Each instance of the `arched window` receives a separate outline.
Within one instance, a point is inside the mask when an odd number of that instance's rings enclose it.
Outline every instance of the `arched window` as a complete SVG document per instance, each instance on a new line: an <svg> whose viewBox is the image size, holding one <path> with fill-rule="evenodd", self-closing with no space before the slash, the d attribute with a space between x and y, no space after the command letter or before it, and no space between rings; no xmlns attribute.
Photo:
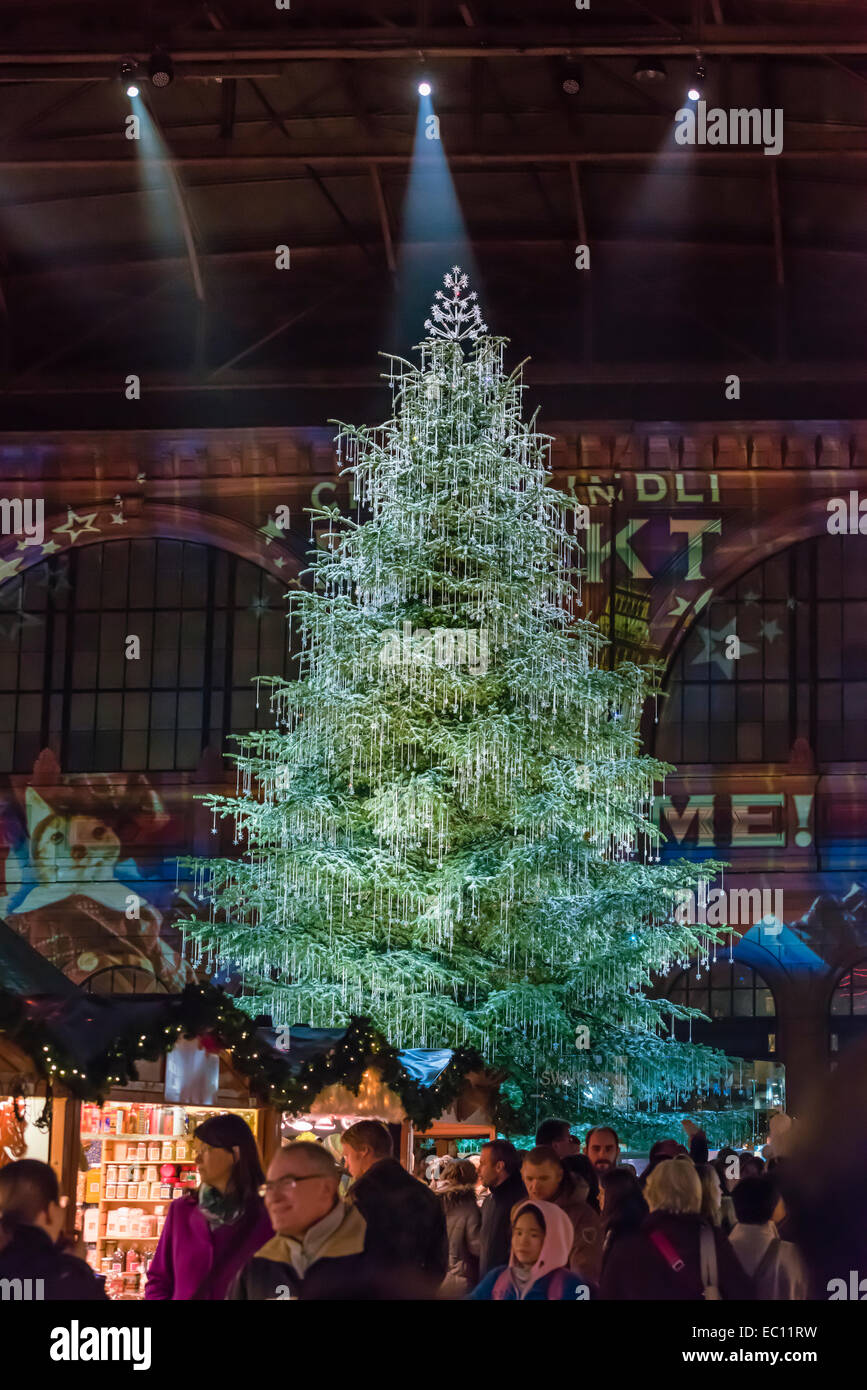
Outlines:
<svg viewBox="0 0 867 1390"><path fill-rule="evenodd" d="M29 772L42 748L52 749L64 773L135 770L176 771L195 769L207 745L223 748L226 735L268 723L267 697L256 711L255 674L288 675L286 584L255 565L222 550L190 542L142 539L83 546L50 557L0 587L0 772Z"/></svg>
<svg viewBox="0 0 867 1390"><path fill-rule="evenodd" d="M727 952L708 966L696 966L677 977L668 993L668 998L673 1002L699 1009L712 1020L739 1018L758 1018L772 1021L776 1012L773 993L764 980L754 969L730 958Z"/></svg>
<svg viewBox="0 0 867 1390"><path fill-rule="evenodd" d="M833 1017L867 1017L867 959L853 966L840 978L831 997L830 1012Z"/></svg>
<svg viewBox="0 0 867 1390"><path fill-rule="evenodd" d="M787 761L795 739L805 738L820 762L867 759L867 565L864 561L863 537L826 535L806 540L755 567L739 582L712 599L697 618L673 663L666 684L669 698L662 702L655 750L658 757L679 764Z"/></svg>

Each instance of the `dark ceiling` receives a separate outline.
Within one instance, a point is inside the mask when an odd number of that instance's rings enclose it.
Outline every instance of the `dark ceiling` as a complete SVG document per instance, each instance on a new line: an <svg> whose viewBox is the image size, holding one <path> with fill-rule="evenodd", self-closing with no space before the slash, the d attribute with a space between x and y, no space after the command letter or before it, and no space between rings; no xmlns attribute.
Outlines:
<svg viewBox="0 0 867 1390"><path fill-rule="evenodd" d="M422 311L451 261L467 254L449 235L438 198L411 239L401 233L421 74L429 75L489 327L512 338L515 357L530 356L531 397L551 419L830 418L864 415L862 382L867 368L867 15L860 0L834 4L747 0L594 0L582 11L570 0L489 0L348 4L294 0L286 10L264 0L64 3L60 0L2 0L0 23L0 307L3 322L0 428L324 423L330 416L361 419L382 414L378 348L422 336ZM704 57L708 106L782 108L785 145L777 158L755 148L682 148L671 137L698 50ZM146 59L156 44L172 53L176 79L162 92L141 84L171 159L142 164L143 144L124 138L130 104L116 75L122 58ZM639 54L662 58L668 79L648 86L632 77ZM571 59L581 63L582 91L569 97L562 86ZM123 378L141 376L142 401L124 400ZM732 372L741 378L741 400L726 401L723 380ZM575 246L588 243L591 271L575 270ZM290 247L291 270L275 269L276 246ZM421 315L410 337L405 322L409 304Z"/></svg>

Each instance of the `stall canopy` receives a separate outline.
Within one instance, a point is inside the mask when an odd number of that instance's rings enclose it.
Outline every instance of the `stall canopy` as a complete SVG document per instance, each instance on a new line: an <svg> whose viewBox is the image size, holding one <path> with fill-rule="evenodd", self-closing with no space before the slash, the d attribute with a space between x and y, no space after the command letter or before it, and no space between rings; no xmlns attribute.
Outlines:
<svg viewBox="0 0 867 1390"><path fill-rule="evenodd" d="M339 1086L357 1095L373 1075L398 1098L407 1118L423 1128L452 1105L463 1088L467 1074L483 1067L482 1057L472 1049L399 1051L363 1017L353 1017L345 1029L294 1028L277 1032L266 1019L254 1021L224 991L211 985L189 985L180 995L118 999L86 994L65 979L4 924L0 924L0 1033L28 1055L39 1078L61 1084L82 1099L102 1102L113 1087L137 1080L136 1063L160 1060L182 1038L198 1038L205 1048L230 1054L232 1069L247 1080L252 1096L291 1113L305 1113L328 1087Z"/></svg>

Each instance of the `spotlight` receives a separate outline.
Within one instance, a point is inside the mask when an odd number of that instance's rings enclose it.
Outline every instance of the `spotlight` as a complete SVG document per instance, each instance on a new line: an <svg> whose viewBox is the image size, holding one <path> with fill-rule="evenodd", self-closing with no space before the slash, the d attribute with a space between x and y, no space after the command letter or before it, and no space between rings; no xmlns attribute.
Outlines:
<svg viewBox="0 0 867 1390"><path fill-rule="evenodd" d="M421 81L418 86L418 92L420 95L425 97L430 95L432 90L431 84L427 81Z"/></svg>
<svg viewBox="0 0 867 1390"><path fill-rule="evenodd" d="M693 78L687 93L687 96L690 101L699 101L702 95L704 82L706 78L706 69L703 63L699 60L694 73Z"/></svg>
<svg viewBox="0 0 867 1390"><path fill-rule="evenodd" d="M580 64L573 59L565 59L562 81L562 88L565 93L572 96L580 94L583 84L583 73Z"/></svg>
<svg viewBox="0 0 867 1390"><path fill-rule="evenodd" d="M633 72L633 80L650 83L664 81L667 77L667 72L663 63L659 58L645 57L638 60Z"/></svg>
<svg viewBox="0 0 867 1390"><path fill-rule="evenodd" d="M126 94L129 97L134 97L139 95L139 88L135 80L137 72L137 63L132 60L125 60L120 63L119 74L120 80L125 84Z"/></svg>
<svg viewBox="0 0 867 1390"><path fill-rule="evenodd" d="M173 64L169 55L162 50L155 50L151 56L148 67L149 76L152 86L159 88L166 87L172 82L174 74Z"/></svg>

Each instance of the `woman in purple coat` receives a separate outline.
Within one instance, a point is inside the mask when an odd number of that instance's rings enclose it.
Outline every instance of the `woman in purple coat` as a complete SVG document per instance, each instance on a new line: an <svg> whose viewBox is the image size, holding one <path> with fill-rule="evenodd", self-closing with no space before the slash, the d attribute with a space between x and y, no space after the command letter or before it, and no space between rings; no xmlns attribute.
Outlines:
<svg viewBox="0 0 867 1390"><path fill-rule="evenodd" d="M274 1234L259 1189L265 1180L254 1137L247 1123L239 1116L229 1114L210 1117L197 1127L194 1133L197 1167L202 1181L197 1193L187 1193L172 1202L149 1272L145 1295L146 1300L222 1300L231 1282L244 1265Z"/></svg>

